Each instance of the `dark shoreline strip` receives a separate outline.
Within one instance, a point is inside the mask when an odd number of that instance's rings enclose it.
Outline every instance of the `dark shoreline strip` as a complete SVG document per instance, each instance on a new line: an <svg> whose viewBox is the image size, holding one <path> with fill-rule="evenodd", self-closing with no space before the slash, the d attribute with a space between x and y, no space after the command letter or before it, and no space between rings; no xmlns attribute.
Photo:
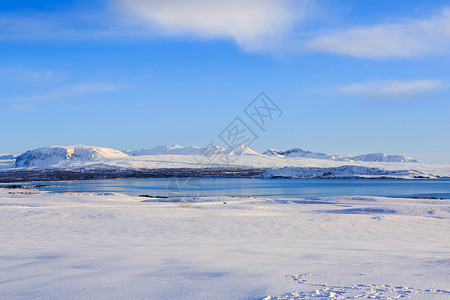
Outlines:
<svg viewBox="0 0 450 300"><path fill-rule="evenodd" d="M140 170L118 169L90 169L68 170L61 169L43 170L26 170L8 171L0 172L0 183L38 182L59 181L82 180L126 179L129 178L139 179L148 178L170 178L174 177L183 178L245 178L257 176L269 169L241 168L201 168L197 169L189 168L166 168L164 169L144 169Z"/></svg>

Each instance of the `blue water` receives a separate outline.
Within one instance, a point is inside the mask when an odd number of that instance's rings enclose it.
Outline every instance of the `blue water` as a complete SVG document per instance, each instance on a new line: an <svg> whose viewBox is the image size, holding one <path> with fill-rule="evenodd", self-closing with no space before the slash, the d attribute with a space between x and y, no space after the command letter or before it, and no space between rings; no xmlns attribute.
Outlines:
<svg viewBox="0 0 450 300"><path fill-rule="evenodd" d="M321 179L297 179L293 180L273 179L237 179L233 178L223 179L200 178L198 179L181 179L177 181L170 179L131 179L109 180L83 181L52 182L44 183L51 186L41 188L41 190L53 192L116 192L134 196L145 194L154 196L256 196L274 198L320 197L331 196L351 196L355 195L366 196L409 197L432 197L450 199L450 179L425 180L392 180L382 179L378 180L372 179L331 180Z"/></svg>

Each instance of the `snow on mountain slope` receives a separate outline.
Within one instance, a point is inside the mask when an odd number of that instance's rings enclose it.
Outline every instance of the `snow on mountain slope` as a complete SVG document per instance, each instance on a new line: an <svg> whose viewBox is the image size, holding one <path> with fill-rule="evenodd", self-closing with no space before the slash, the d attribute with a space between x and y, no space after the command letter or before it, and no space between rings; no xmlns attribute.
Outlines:
<svg viewBox="0 0 450 300"><path fill-rule="evenodd" d="M115 158L126 157L127 155L122 152L113 149L98 147L79 145L75 145L73 146L56 146L41 148L25 152L25 153L17 157L14 165L16 168L25 167L30 167L47 168L60 165L65 162L81 162L79 163L94 161L98 161L110 158Z"/></svg>
<svg viewBox="0 0 450 300"><path fill-rule="evenodd" d="M417 163L421 162L410 157L403 155L389 155L382 153L372 153L370 154L362 155L351 157L350 158L351 160L356 161L377 162L413 162Z"/></svg>
<svg viewBox="0 0 450 300"><path fill-rule="evenodd" d="M222 154L235 155L262 155L251 148L242 144L236 144L231 147L233 148L226 148L222 153Z"/></svg>
<svg viewBox="0 0 450 300"><path fill-rule="evenodd" d="M289 149L291 150L282 151L274 149L269 149L262 154L272 156L293 157L297 157L319 159L323 159L339 161L350 161L373 162L410 162L419 163L421 162L410 157L403 155L389 155L382 153L373 153L355 156L339 155L335 155L317 152L307 151L300 148Z"/></svg>
<svg viewBox="0 0 450 300"><path fill-rule="evenodd" d="M301 157L319 159L341 160L345 160L346 158L345 156L339 155L331 155L323 153L317 152L306 151L300 148L294 148L280 153L280 155L287 157Z"/></svg>
<svg viewBox="0 0 450 300"><path fill-rule="evenodd" d="M132 156L151 155L167 155L171 154L176 155L200 155L202 150L202 148L194 146L192 147L185 147L187 148L174 144L176 145L168 146L158 146L154 148L146 148L138 150L132 150L122 151L125 153Z"/></svg>
<svg viewBox="0 0 450 300"><path fill-rule="evenodd" d="M14 155L4 154L0 154L0 160L9 160L14 159L17 157Z"/></svg>
<svg viewBox="0 0 450 300"><path fill-rule="evenodd" d="M195 146L187 147L183 147L175 144L171 146L157 146L157 147L148 149L132 150L122 151L125 153L132 156L155 155L216 155L220 154L235 155L245 154L254 155L261 155L249 147L242 144L236 144L231 148L225 148L218 146L212 146L203 148Z"/></svg>
<svg viewBox="0 0 450 300"><path fill-rule="evenodd" d="M379 168L351 165L345 165L340 167L320 168L290 167L285 167L278 169L265 172L258 176L260 179L281 178L327 178L331 179L336 178L395 178L408 179L421 178L436 179L438 176L420 171L412 170L387 170Z"/></svg>
<svg viewBox="0 0 450 300"><path fill-rule="evenodd" d="M280 157L284 155L282 155L283 151L276 149L269 149L264 152L261 154L268 156L275 156Z"/></svg>

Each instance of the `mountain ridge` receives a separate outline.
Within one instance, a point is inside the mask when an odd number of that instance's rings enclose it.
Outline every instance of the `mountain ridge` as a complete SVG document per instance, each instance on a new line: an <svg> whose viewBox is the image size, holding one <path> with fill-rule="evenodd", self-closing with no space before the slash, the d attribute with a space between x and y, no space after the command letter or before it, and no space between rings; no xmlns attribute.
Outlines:
<svg viewBox="0 0 450 300"><path fill-rule="evenodd" d="M329 154L318 152L307 151L300 148L295 148L283 151L276 149L269 149L262 153L265 155L271 156L286 157L298 157L318 159L325 159L338 161L373 162L409 162L420 163L420 161L405 155L395 155L380 153L372 153L354 156L342 155L337 155Z"/></svg>
<svg viewBox="0 0 450 300"><path fill-rule="evenodd" d="M28 151L16 157L8 155L4 155L4 161L12 160L14 168L41 168L66 167L70 168L75 166L82 167L87 164L91 165L98 162L98 165L112 166L114 163L109 164L111 161L123 158L122 161L131 159L137 163L141 160L140 156L176 155L180 157L173 160L185 160L180 156L187 156L191 157L200 156L220 156L225 155L231 158L241 156L246 157L251 160L258 158L263 159L266 157L275 157L279 159L290 158L301 158L321 160L326 161L349 162L386 162L390 163L403 162L411 162L418 163L419 161L404 155L391 155L380 153L373 153L355 156L335 155L318 152L306 151L300 148L295 148L284 151L273 149L269 149L262 154L245 145L237 144L230 148L226 148L218 146L211 146L202 148L194 146L188 147L183 147L176 144L171 146L160 146L135 150L120 151L109 148L82 145L60 146L53 146L40 148ZM167 158L163 161L173 161Z"/></svg>

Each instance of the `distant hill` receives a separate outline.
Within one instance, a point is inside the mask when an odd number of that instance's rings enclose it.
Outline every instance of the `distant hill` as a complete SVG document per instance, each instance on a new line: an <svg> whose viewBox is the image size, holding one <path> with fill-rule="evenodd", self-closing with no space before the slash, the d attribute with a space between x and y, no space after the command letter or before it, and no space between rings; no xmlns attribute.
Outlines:
<svg viewBox="0 0 450 300"><path fill-rule="evenodd" d="M263 154L268 156L289 157L299 157L317 159L323 159L339 161L350 161L373 162L412 162L419 163L420 161L404 155L390 155L382 153L374 153L362 155L354 156L339 155L335 155L317 152L306 151L300 148L296 148L284 151L274 149L270 149L266 150Z"/></svg>

